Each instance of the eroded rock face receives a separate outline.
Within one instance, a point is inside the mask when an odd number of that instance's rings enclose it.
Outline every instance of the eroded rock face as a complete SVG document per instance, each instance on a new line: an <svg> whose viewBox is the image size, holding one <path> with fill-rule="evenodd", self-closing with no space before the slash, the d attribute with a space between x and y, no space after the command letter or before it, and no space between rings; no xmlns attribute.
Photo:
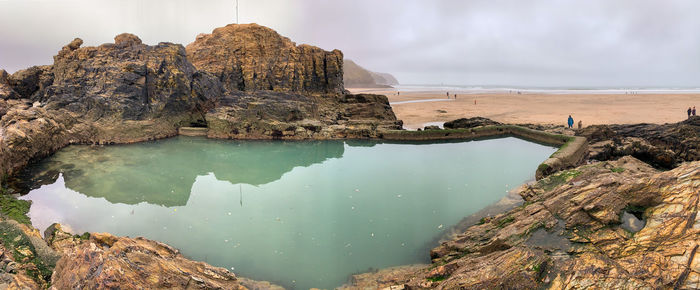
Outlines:
<svg viewBox="0 0 700 290"><path fill-rule="evenodd" d="M210 34L199 35L195 41L187 46L187 55L191 62L200 70L211 73L219 79L228 91L252 91L261 90L335 94L343 93L342 51L336 50L329 52L313 46L305 45L297 45L287 38L281 36L273 30L256 24L232 24L216 29Z"/></svg>
<svg viewBox="0 0 700 290"><path fill-rule="evenodd" d="M4 70L0 69L0 100L15 99L20 98L19 94L15 92L13 88L10 84L9 81L10 75ZM2 115L2 111L0 111L0 118Z"/></svg>
<svg viewBox="0 0 700 290"><path fill-rule="evenodd" d="M44 89L53 82L52 66L34 66L27 69L18 71L8 77L7 81L15 92L17 92L19 96L16 98L30 98L38 91Z"/></svg>
<svg viewBox="0 0 700 290"><path fill-rule="evenodd" d="M52 278L52 286L56 289L110 289L114 288L127 289L245 289L238 281L234 274L225 269L211 266L205 263L192 261L185 258L175 249L165 244L141 238L134 239L96 233L91 235L90 240L68 249L57 263Z"/></svg>
<svg viewBox="0 0 700 290"><path fill-rule="evenodd" d="M82 132L87 131L84 125L81 125L78 119L64 110L47 110L39 106L35 106L27 100L0 100L0 172L6 174L14 173L35 158L40 158L50 154L70 143L73 136L78 135L74 132Z"/></svg>
<svg viewBox="0 0 700 290"><path fill-rule="evenodd" d="M161 43L155 46L142 45L140 38L130 34L121 34L115 37L115 44L104 44L100 46L78 48L81 42L78 38L62 49L54 59L53 72L54 82L42 92L38 92L32 99L46 104L49 109L65 108L93 121L172 119L162 122L192 119L197 117L189 114L203 113L201 106L209 100L218 97L217 93L200 90L203 82L209 84L208 75L197 72L187 59L184 46L168 43Z"/></svg>
<svg viewBox="0 0 700 290"><path fill-rule="evenodd" d="M162 138L176 135L178 126L204 122L204 113L214 106L215 100L221 95L222 87L216 79L206 73L198 72L187 60L184 48L180 45L162 43L156 46L145 46L135 35L123 34L115 38L115 44L104 44L98 47L80 47L83 41L77 38L67 45L56 55L52 66L33 67L8 76L0 76L0 91L9 86L8 100L0 102L0 174L12 174L32 160L46 156L67 145L76 143L101 144L128 143Z"/></svg>
<svg viewBox="0 0 700 290"><path fill-rule="evenodd" d="M675 288L680 289L694 289L700 287L700 256L697 252L700 245L700 219L697 214L700 191L700 162L684 163L672 171L658 172L643 162L628 156L612 162L602 162L562 172L520 188L520 194L526 200L524 205L501 215L483 218L479 223L450 238L431 251L432 265L408 272L390 271L386 277L384 272L356 275L350 288L404 286L411 289L432 288L440 289L473 288L530 289L542 288L557 289L580 289L589 287L605 289ZM639 232L631 233L621 227L622 213L631 213L642 217L646 223Z"/></svg>

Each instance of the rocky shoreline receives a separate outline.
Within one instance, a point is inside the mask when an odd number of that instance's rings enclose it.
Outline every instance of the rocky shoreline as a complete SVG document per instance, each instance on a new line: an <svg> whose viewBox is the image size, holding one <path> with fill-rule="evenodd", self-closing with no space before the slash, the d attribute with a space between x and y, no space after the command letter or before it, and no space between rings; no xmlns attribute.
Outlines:
<svg viewBox="0 0 700 290"><path fill-rule="evenodd" d="M229 25L200 36L188 46L163 42L151 47L132 34L117 35L114 42L95 47L83 47L80 39L73 40L54 57L54 65L34 67L10 75L0 69L0 171L3 181L29 163L49 155L70 144L107 144L130 143L176 136L182 127L206 128L206 137L240 139L325 139L388 138L402 128L385 96L347 93L342 86L342 53L296 44L265 27L253 25ZM585 159L574 146L576 159L553 167L536 182L522 186L517 192L526 202L504 213L474 222L465 222L430 253L432 264L387 269L354 276L346 288L359 289L391 287L395 289L454 288L700 288L700 259L696 254L699 243L700 219L697 215L700 197L700 117L676 124L591 126L571 133L554 126L520 125L530 129L579 137L590 144L590 152ZM26 220L27 202L15 200L1 194L0 285L23 289L54 288L168 288L271 289L279 286L236 277L231 271L186 259L176 249L155 241L96 233L77 235L55 224L42 235ZM484 124L467 120L459 131L472 134ZM418 133L420 138L432 140L445 133L431 130ZM645 223L641 228L629 225L632 215Z"/></svg>

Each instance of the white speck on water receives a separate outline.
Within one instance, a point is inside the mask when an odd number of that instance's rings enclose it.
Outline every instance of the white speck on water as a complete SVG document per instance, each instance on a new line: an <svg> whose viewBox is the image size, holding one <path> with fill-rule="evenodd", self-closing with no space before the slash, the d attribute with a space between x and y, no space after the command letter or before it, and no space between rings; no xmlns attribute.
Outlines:
<svg viewBox="0 0 700 290"><path fill-rule="evenodd" d="M165 226L162 228L165 230L167 230L167 227Z"/></svg>
<svg viewBox="0 0 700 290"><path fill-rule="evenodd" d="M230 212L228 212L229 217L231 215L233 214Z"/></svg>
<svg viewBox="0 0 700 290"><path fill-rule="evenodd" d="M277 217L274 219L277 221L281 221L281 218Z"/></svg>
<svg viewBox="0 0 700 290"><path fill-rule="evenodd" d="M374 233L371 233L370 236L373 237L374 237Z"/></svg>
<svg viewBox="0 0 700 290"><path fill-rule="evenodd" d="M351 195L347 196L351 199L354 197Z"/></svg>
<svg viewBox="0 0 700 290"><path fill-rule="evenodd" d="M114 214L113 216L112 214L111 218L115 218Z"/></svg>
<svg viewBox="0 0 700 290"><path fill-rule="evenodd" d="M401 243L402 248L404 245L405 247L405 243Z"/></svg>
<svg viewBox="0 0 700 290"><path fill-rule="evenodd" d="M397 198L401 198L402 196L403 195L399 194L398 193Z"/></svg>
<svg viewBox="0 0 700 290"><path fill-rule="evenodd" d="M360 190L359 189L355 189L355 192L359 192Z"/></svg>
<svg viewBox="0 0 700 290"><path fill-rule="evenodd" d="M441 229L444 227L443 224L441 224L436 228Z"/></svg>
<svg viewBox="0 0 700 290"><path fill-rule="evenodd" d="M351 243L349 243L345 245L345 248L351 247Z"/></svg>
<svg viewBox="0 0 700 290"><path fill-rule="evenodd" d="M227 239L225 239L224 242L228 243L230 241Z"/></svg>
<svg viewBox="0 0 700 290"><path fill-rule="evenodd" d="M351 210L355 210L355 207L353 206L352 205Z"/></svg>
<svg viewBox="0 0 700 290"><path fill-rule="evenodd" d="M234 267L230 267L230 268L232 271L236 269Z"/></svg>

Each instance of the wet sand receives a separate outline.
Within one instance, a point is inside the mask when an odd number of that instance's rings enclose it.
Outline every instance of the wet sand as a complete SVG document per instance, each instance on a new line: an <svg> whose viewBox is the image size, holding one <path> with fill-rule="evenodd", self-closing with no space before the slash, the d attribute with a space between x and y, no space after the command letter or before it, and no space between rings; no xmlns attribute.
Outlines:
<svg viewBox="0 0 700 290"><path fill-rule="evenodd" d="M577 124L580 119L584 126L595 124L675 123L686 119L688 106L700 106L700 93L685 93L589 94L505 93L488 93L480 94L463 92L450 92L449 102L446 96L446 91L401 91L399 96L394 89L373 89L351 88L352 93L369 93L382 94L387 96L397 117L404 121L404 127L408 129L422 128L426 123L444 122L460 118L481 116L505 123L565 124L570 113ZM457 93L457 100L452 96Z"/></svg>

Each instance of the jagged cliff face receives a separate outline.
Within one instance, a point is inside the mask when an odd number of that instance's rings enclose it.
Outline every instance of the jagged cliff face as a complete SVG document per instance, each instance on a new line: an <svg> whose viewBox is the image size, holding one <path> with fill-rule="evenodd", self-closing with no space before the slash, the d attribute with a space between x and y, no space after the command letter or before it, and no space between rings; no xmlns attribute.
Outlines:
<svg viewBox="0 0 700 290"><path fill-rule="evenodd" d="M189 59L198 69L212 74L219 78L226 89L232 91L249 91L266 90L282 92L328 93L337 94L343 93L342 52L336 50L329 52L316 47L305 45L298 46L287 38L281 36L273 30L256 24L231 24L224 27L215 29L211 34L199 35L195 41L187 46L187 54Z"/></svg>
<svg viewBox="0 0 700 290"><path fill-rule="evenodd" d="M104 44L98 47L80 47L82 40L77 39L66 46L54 58L54 64L50 72L53 76L53 83L30 96L32 100L46 103L48 109L59 109L63 108L92 120L106 119L125 120L141 120L168 117L194 112L210 99L217 98L218 94L207 91L202 87L211 83L206 74L199 73L187 60L184 46L168 43L161 43L155 46L144 45L139 38L130 34L122 34L115 37L115 43Z"/></svg>

